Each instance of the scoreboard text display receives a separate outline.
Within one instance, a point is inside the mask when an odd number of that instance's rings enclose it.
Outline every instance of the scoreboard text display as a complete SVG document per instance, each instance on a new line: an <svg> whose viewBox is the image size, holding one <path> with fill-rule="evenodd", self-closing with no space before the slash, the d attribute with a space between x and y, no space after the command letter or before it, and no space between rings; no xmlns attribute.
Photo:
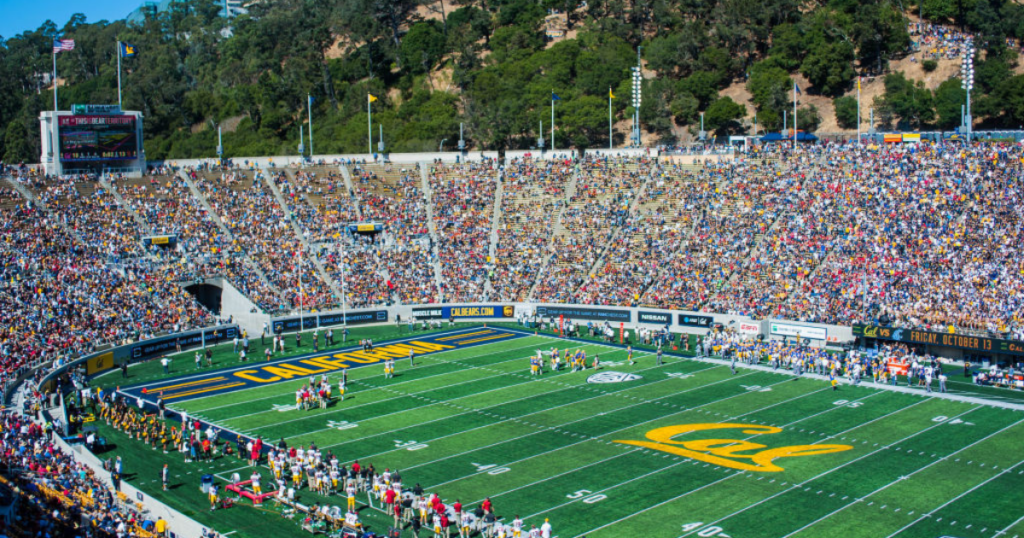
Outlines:
<svg viewBox="0 0 1024 538"><path fill-rule="evenodd" d="M60 160L68 162L80 162L110 160L134 160L138 158L138 143L136 129L136 117L129 115L76 115L72 116L60 116L58 120L60 147Z"/></svg>

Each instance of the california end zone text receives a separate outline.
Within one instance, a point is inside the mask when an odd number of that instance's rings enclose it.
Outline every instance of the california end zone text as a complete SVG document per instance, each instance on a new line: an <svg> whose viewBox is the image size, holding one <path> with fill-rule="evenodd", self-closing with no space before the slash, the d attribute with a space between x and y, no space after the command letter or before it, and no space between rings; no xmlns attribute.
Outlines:
<svg viewBox="0 0 1024 538"><path fill-rule="evenodd" d="M193 376L182 376L164 381L122 389L121 392L133 396L143 396L161 393L164 401L179 401L237 390L250 387L275 383L379 363L389 359L399 360L408 358L411 352L418 357L448 350L519 338L525 335L504 331L478 328L470 332L444 333L418 339L375 345L372 350L357 350L312 356L298 357L261 364L253 363L247 367L243 364L239 369L215 371Z"/></svg>

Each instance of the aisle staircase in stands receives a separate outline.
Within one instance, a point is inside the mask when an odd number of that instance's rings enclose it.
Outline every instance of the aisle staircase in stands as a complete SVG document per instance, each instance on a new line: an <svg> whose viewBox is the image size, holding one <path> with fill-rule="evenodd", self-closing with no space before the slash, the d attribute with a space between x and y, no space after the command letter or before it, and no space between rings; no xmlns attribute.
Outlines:
<svg viewBox="0 0 1024 538"><path fill-rule="evenodd" d="M504 189L504 181L500 169L493 202L494 205L491 222L490 239L488 255L490 261L489 265L492 271L496 264L496 259L499 235L498 230L501 222L502 212L501 208ZM490 300L493 291L493 287L489 273L485 283L484 292L484 301Z"/></svg>
<svg viewBox="0 0 1024 538"><path fill-rule="evenodd" d="M430 163L420 162L418 165L421 177L421 190L423 194L426 211L426 215L431 241L431 266L433 267L435 283L435 288L439 297L437 302L441 302L442 276L438 246L439 245L437 229L434 217L434 206L432 200L432 192L430 187L428 167Z"/></svg>
<svg viewBox="0 0 1024 538"><path fill-rule="evenodd" d="M276 175L272 175L271 171L264 167L262 169L266 182L282 210L286 212L292 231L302 245L303 249L323 281L328 284L334 297L338 298L339 302L347 300L336 282L332 279L303 232L302 228L295 218L275 180ZM285 172L289 177L294 183L294 174L286 170ZM307 199L301 203L310 203Z"/></svg>
<svg viewBox="0 0 1024 538"><path fill-rule="evenodd" d="M211 219L232 244L236 239L219 214L213 208L199 190L191 179L186 171L182 170L177 174L185 183L188 187L191 194L207 212ZM254 274L258 276L265 286L280 297L283 297L281 290L270 281L260 266L253 260L246 253L242 259Z"/></svg>
<svg viewBox="0 0 1024 538"><path fill-rule="evenodd" d="M561 206L558 214L551 224L552 228L549 239L549 252L544 258L527 295L527 300L533 300L536 288L550 268L554 253L550 248L553 244L554 238L564 233L566 229L562 220L566 209L570 207L569 200L576 196L578 190L579 172L579 164L574 169L569 184L566 186L562 200L564 202Z"/></svg>

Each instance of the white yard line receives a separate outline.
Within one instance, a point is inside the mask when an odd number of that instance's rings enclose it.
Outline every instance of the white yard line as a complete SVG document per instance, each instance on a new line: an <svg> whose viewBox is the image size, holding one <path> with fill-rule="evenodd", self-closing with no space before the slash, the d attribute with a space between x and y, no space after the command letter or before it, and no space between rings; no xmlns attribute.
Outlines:
<svg viewBox="0 0 1024 538"><path fill-rule="evenodd" d="M577 404L606 396L613 396L636 387L626 387L621 390L612 392L602 392L596 396L568 403L558 406L544 409L516 417L506 418L496 422L477 427L459 431L439 437L426 440L422 442L431 442L485 428L507 422L520 420L525 417ZM734 376L720 381L700 386L658 398L654 400L647 400L639 403L646 403L671 396L673 396L733 379L737 379ZM477 409L470 409L465 413L479 413L486 414L485 411L492 408L502 406L513 402L502 402L489 407ZM385 451L365 456L360 456L344 463L348 463L360 458L365 459L400 450L399 447ZM321 450L332 448L354 442L360 441L364 439L352 439L341 442L320 447ZM663 380L655 381L645 386L645 387L675 379L676 378L670 377ZM710 367L690 372L692 373L707 371L715 368L719 365L711 365ZM538 433L546 430L539 430L507 441L510 441ZM666 367L667 365L656 366L636 371L643 371ZM449 403L447 400L430 405L443 405ZM578 388L586 385L574 385L568 388ZM619 409L625 409L639 404L632 404ZM247 468L248 466L231 469L235 470ZM573 422L589 419L593 417L587 417ZM446 420L452 417L445 417L437 420ZM410 409L401 412L412 411L416 409ZM377 436L382 434L376 434L367 438ZM484 394L478 393L474 395Z"/></svg>
<svg viewBox="0 0 1024 538"><path fill-rule="evenodd" d="M391 416L414 411L420 411L428 407L439 406L458 400L477 396L501 390L519 387L524 384L515 384L507 386L476 393L449 400L435 402L423 407L412 409L405 409L387 414L374 416L371 420L375 420ZM538 397L538 395L531 395L486 407L463 412L412 425L417 427L470 414L477 413L493 407L515 403L524 400ZM400 428L379 433L346 442L360 441L381 435L406 429L412 426L405 426ZM284 438L286 439L292 439L320 432L335 429L333 428L323 428ZM551 394L580 387L575 385L562 388L545 394ZM354 407L345 409L348 410L356 408ZM491 379L489 377L482 379ZM379 401L373 403L381 403Z"/></svg>

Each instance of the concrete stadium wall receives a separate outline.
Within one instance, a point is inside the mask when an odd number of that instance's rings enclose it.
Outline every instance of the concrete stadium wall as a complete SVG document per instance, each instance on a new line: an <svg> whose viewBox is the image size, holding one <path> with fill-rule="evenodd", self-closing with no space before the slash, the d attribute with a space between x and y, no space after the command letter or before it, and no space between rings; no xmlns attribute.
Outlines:
<svg viewBox="0 0 1024 538"><path fill-rule="evenodd" d="M122 479L119 485L120 491L126 495L129 501L142 503L148 512L147 519L154 521L162 517L168 524L169 532L178 537L199 537L207 527L186 516L154 498ZM70 445L58 436L54 436L53 440L59 447L67 452L72 453L77 461L84 463L93 469L96 477L105 484L112 487L110 473L104 470L102 460L80 444ZM130 461L126 461L125 471L151 476L154 480L159 478L160 469L132 469ZM193 484L185 483L180 487L199 487L200 475L196 474Z"/></svg>
<svg viewBox="0 0 1024 538"><path fill-rule="evenodd" d="M233 321L248 332L250 336L260 335L264 323L269 323L271 318L270 314L263 314L255 304L224 278L213 278L205 280L207 284L214 285L222 289L221 300L221 317L226 318L231 315ZM256 312L251 311L256 308Z"/></svg>
<svg viewBox="0 0 1024 538"><path fill-rule="evenodd" d="M385 155L390 163L413 164L423 162L431 163L437 160L448 163L463 162L479 162L485 159L497 159L500 153L496 151L474 151L456 152L389 153ZM229 157L237 166L259 168L296 166L306 161L299 155L285 155L268 157ZM506 159L524 158L528 155L535 159L544 160L574 158L579 152L569 149L549 151L525 150L510 150L505 152ZM316 155L311 159L315 162L323 161L329 165L337 161L366 163L383 162L379 154L346 154ZM610 150L606 149L588 149L585 154L617 157L658 156L658 150L650 148L618 148ZM159 161L147 161L148 166L166 165L180 167L193 167L205 164L216 164L217 158L204 159L170 159ZM704 156L705 161L710 156Z"/></svg>
<svg viewBox="0 0 1024 538"><path fill-rule="evenodd" d="M777 320L756 320L747 316L639 307L624 307L546 303L457 303L410 305L400 305L370 309L350 310L347 314L384 310L388 312L387 322L395 323L399 316L403 323L419 311L426 309L442 310L448 308L468 310L483 307L493 307L494 316L453 316L458 321L516 321L521 314L532 315L541 311L543 318L563 316L567 319L586 324L589 320L601 325L606 320L618 329L620 323L627 329L634 331L639 327L655 329L667 326L674 333L706 334L717 324L752 335L761 334L772 338L770 323L774 322L788 326L799 326L826 332L826 338L808 337L805 331L800 336L809 340L812 346L853 342L854 338L851 327ZM337 310L321 312L324 316L342 312ZM511 307L512 316L505 316L505 307ZM775 339L781 339L783 335L774 335ZM446 320L448 316L439 316ZM287 319L296 318L289 315ZM314 314L307 314L307 318Z"/></svg>

